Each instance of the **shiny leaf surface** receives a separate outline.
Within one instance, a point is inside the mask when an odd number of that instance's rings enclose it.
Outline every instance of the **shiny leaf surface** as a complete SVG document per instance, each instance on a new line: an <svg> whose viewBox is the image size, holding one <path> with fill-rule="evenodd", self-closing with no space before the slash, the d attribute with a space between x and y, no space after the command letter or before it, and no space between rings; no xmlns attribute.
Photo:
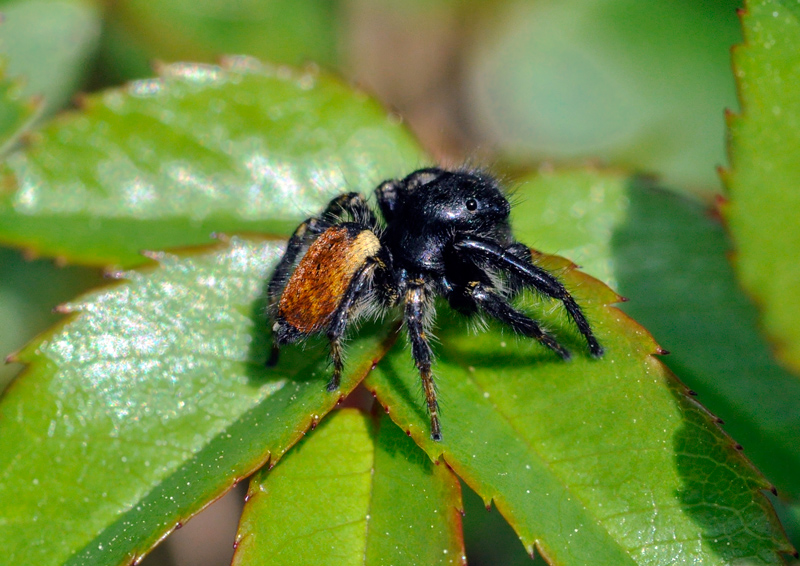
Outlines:
<svg viewBox="0 0 800 566"><path fill-rule="evenodd" d="M797 226L797 212L800 208L800 159L800 99L794 86L800 82L800 11L796 3L773 0L750 0L742 17L745 42L733 50L734 66L743 113L729 117L730 145L730 168L723 177L729 190L730 200L723 209L735 246L737 270L743 284L762 309L763 325L774 341L777 355L796 372L800 372L800 284L800 231Z"/></svg>
<svg viewBox="0 0 800 566"><path fill-rule="evenodd" d="M184 257L156 253L157 267L119 274L127 280L62 307L73 316L26 347L18 357L30 366L8 389L0 404L0 546L9 563L49 564L129 564L180 523L268 460L274 462L364 376L380 352L387 333L370 327L350 345L348 368L340 392L326 393L327 362L326 349L317 347L305 352L287 347L279 367L269 370L263 366L268 346L262 296L265 280L282 247L274 243L235 239L218 249Z"/></svg>
<svg viewBox="0 0 800 566"><path fill-rule="evenodd" d="M291 450L274 470L263 468L251 481L249 499L240 527L234 566L265 564L371 565L386 564L464 564L460 514L461 502L459 481L446 466L433 464L401 430L384 416L378 428L369 418L352 408L333 412L316 431Z"/></svg>
<svg viewBox="0 0 800 566"><path fill-rule="evenodd" d="M322 202L346 189L369 191L385 178L401 175L426 160L411 137L374 102L327 76L267 67L250 59L236 58L221 67L182 63L163 68L161 78L134 82L128 88L86 97L83 110L60 118L38 133L26 151L12 155L5 166L5 185L13 188L0 193L0 240L78 262L131 265L143 261L138 251L208 242L212 231L288 232L302 219L318 210Z"/></svg>

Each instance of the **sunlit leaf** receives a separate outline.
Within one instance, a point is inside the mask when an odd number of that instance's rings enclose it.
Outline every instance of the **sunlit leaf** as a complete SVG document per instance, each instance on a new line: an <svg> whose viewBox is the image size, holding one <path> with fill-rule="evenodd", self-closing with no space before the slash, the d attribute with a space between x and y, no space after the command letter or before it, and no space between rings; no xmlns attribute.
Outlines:
<svg viewBox="0 0 800 566"><path fill-rule="evenodd" d="M731 199L723 209L735 246L735 264L743 284L762 309L763 325L774 341L778 356L796 372L800 372L800 253L800 232L797 221L800 208L800 98L795 85L800 84L800 11L797 4L773 0L752 0L747 2L742 20L745 42L734 49L734 66L743 113L729 116L730 146L730 168L724 176Z"/></svg>
<svg viewBox="0 0 800 566"><path fill-rule="evenodd" d="M83 110L60 118L37 134L26 151L11 156L5 167L5 192L0 191L0 240L80 262L134 264L142 262L138 251L207 242L212 231L287 232L306 216L317 212L323 201L345 190L369 191L383 179L404 174L426 160L407 132L374 102L328 76L266 67L250 59L231 59L223 67L179 64L164 68L161 78L136 82L127 88L86 97Z"/></svg>
<svg viewBox="0 0 800 566"><path fill-rule="evenodd" d="M262 296L266 278L281 249L276 243L233 239L230 244L201 254L182 256L156 254L156 268L121 274L127 280L62 307L74 316L30 344L18 357L29 366L7 391L0 404L0 545L6 562L24 564L129 564L180 523L268 460L274 462L357 383L379 356L387 332L370 326L349 346L348 370L339 393L326 393L327 359L325 348L286 349L281 363L273 371L263 367L268 346Z"/></svg>
<svg viewBox="0 0 800 566"><path fill-rule="evenodd" d="M464 564L459 512L461 501L458 480L447 467L434 465L403 432L385 417L377 430L366 416L352 409L335 412L310 436L297 445L273 471L263 469L253 478L237 541L237 553L232 564L236 566L267 564L369 565L388 564Z"/></svg>

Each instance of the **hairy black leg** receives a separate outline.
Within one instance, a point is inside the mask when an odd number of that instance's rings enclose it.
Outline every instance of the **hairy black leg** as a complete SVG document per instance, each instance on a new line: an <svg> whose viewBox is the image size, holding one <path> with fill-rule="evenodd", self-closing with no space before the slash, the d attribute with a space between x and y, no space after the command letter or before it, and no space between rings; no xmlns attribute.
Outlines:
<svg viewBox="0 0 800 566"><path fill-rule="evenodd" d="M330 352L333 369L333 373L327 388L329 392L339 388L343 368L342 347L341 343L354 307L368 290L378 262L373 258L368 258L366 262L359 270L351 281L339 305L331 316L331 321L328 327L327 334L330 344Z"/></svg>
<svg viewBox="0 0 800 566"><path fill-rule="evenodd" d="M368 205L363 195L355 192L350 192L339 195L330 201L326 208L320 216L322 218L333 223L337 222L342 213L348 213L356 223L363 224L372 229L377 228L377 220L374 213Z"/></svg>
<svg viewBox="0 0 800 566"><path fill-rule="evenodd" d="M267 368L276 366L279 360L280 350L279 346L276 344L274 342L271 348L270 355L265 364Z"/></svg>
<svg viewBox="0 0 800 566"><path fill-rule="evenodd" d="M530 249L526 245L517 242L511 245L506 248L507 252L526 262L530 263L532 259L532 255ZM508 277L508 287L512 297L520 292L527 284L526 279L514 273L507 273Z"/></svg>
<svg viewBox="0 0 800 566"><path fill-rule="evenodd" d="M586 340L592 355L598 357L603 356L603 349L598 342L582 310L560 281L554 275L494 243L483 240L467 239L458 241L453 246L467 256L475 256L487 262L499 270L505 271L521 278L530 286L550 297L560 300Z"/></svg>
<svg viewBox="0 0 800 566"><path fill-rule="evenodd" d="M571 359L570 353L551 336L541 329L538 323L514 308L504 299L480 283L476 283L468 288L469 295L482 310L491 316L507 324L516 332L535 339L555 352L565 360Z"/></svg>
<svg viewBox="0 0 800 566"><path fill-rule="evenodd" d="M380 184L375 190L375 192L379 207L385 220L388 224L394 220L394 214L397 208L398 202L401 197L402 186L400 180L387 180Z"/></svg>
<svg viewBox="0 0 800 566"><path fill-rule="evenodd" d="M431 422L431 438L435 441L440 441L442 437L435 386L432 378L431 367L432 352L426 334L424 326L427 304L424 287L419 282L409 282L405 298L406 303L404 317L412 349L412 355L421 378Z"/></svg>

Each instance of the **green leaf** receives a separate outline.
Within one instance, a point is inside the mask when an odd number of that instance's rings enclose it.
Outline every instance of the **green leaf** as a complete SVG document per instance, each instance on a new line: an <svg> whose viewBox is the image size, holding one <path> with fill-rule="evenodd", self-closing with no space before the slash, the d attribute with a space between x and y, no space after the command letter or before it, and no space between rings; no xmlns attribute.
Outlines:
<svg viewBox="0 0 800 566"><path fill-rule="evenodd" d="M264 468L252 479L247 503L237 539L237 552L233 562L235 566L258 564L365 564L463 564L464 555L460 516L461 501L459 481L446 466L433 464L400 429L384 416L377 431L366 416L352 408L334 412L315 432L292 449L276 468L270 471Z"/></svg>
<svg viewBox="0 0 800 566"><path fill-rule="evenodd" d="M796 441L800 428L800 382L771 358L769 346L759 332L756 309L739 287L727 258L730 248L721 225L698 204L615 172L578 171L559 173L543 173L522 180L521 201L515 211L523 241L567 255L631 299L623 308L649 329L672 355L663 359L699 397L700 402L726 422L726 430L745 447L745 452L783 494L800 495L800 446Z"/></svg>
<svg viewBox="0 0 800 566"><path fill-rule="evenodd" d="M164 68L161 78L136 82L125 88L87 97L83 111L60 118L36 135L27 151L10 156L5 168L5 183L17 189L0 194L0 240L84 263L133 265L143 261L138 251L207 242L212 231L290 232L302 218L317 212L323 201L347 189L369 191L383 179L403 174L426 161L414 140L373 101L328 76L266 67L250 59L236 58L221 67L182 63Z"/></svg>
<svg viewBox="0 0 800 566"><path fill-rule="evenodd" d="M723 176L729 191L730 200L723 209L736 249L736 267L743 284L762 309L763 325L774 341L778 357L796 372L800 371L800 297L797 290L800 285L800 232L797 228L797 212L800 208L800 159L800 100L794 87L800 80L800 11L794 3L769 0L747 1L742 19L745 43L734 48L733 59L742 108L742 115L729 115L730 147L730 170Z"/></svg>
<svg viewBox="0 0 800 566"><path fill-rule="evenodd" d="M607 351L600 361L582 354L566 364L530 341L513 339L496 326L474 338L445 307L439 311L436 376L442 402L444 440L439 445L430 441L418 380L405 350L395 348L365 381L398 424L406 428L433 459L441 457L487 502L492 500L517 531L530 553L535 545L547 559L559 564L672 564L677 562L781 564L779 552L791 550L763 493L770 485L741 455L732 442L653 354L659 349L647 332L611 305L616 296L597 281L570 268L564 261L544 256L538 260L561 276L585 310ZM577 352L586 349L559 309L533 296L522 302ZM602 203L603 181L593 184L589 199L574 201L567 190L561 198L574 205L575 216L601 223L605 215L618 215L613 206L593 213L593 199ZM546 234L549 228L520 209L516 211L517 230L538 245L533 233ZM562 230L583 228L574 218L561 217ZM517 194L523 208L528 196L523 188Z"/></svg>
<svg viewBox="0 0 800 566"><path fill-rule="evenodd" d="M336 61L340 11L338 3L332 0L264 0L237 2L222 0L206 0L199 4L191 0L121 0L111 5L108 16L109 29L104 39L104 64L109 73L123 79L139 78L148 75L151 62L185 60L213 62L223 55L241 53L277 63L301 65L310 61L328 66Z"/></svg>
<svg viewBox="0 0 800 566"><path fill-rule="evenodd" d="M267 370L263 364L268 347L262 295L266 279L281 249L276 243L234 239L219 249L184 257L153 253L158 265L148 270L123 273L127 281L90 294L60 310L74 313L71 318L33 342L18 355L28 366L23 375L10 386L0 404L0 547L8 563L47 565L65 564L130 564L175 527L267 461L274 462L349 391L380 356L388 332L370 325L350 344L348 370L339 393L326 393L327 350L315 347L309 352L288 348L276 370Z"/></svg>
<svg viewBox="0 0 800 566"><path fill-rule="evenodd" d="M44 112L49 114L63 108L83 84L92 64L99 41L101 26L101 15L99 7L91 2L79 0L29 0L6 3L2 8L3 21L0 25L0 52L8 61L8 75L20 78L24 83L23 93L27 96L38 96L44 99Z"/></svg>

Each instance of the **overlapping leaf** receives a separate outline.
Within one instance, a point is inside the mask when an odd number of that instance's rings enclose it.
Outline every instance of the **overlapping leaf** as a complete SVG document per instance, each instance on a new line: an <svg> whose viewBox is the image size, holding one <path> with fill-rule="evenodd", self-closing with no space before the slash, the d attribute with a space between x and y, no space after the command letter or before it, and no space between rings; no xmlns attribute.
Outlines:
<svg viewBox="0 0 800 566"><path fill-rule="evenodd" d="M759 332L755 308L739 287L728 261L729 245L721 226L699 205L622 174L597 171L574 171L531 176L521 181L519 203L514 212L522 239L542 248L567 255L630 299L623 308L651 331L671 354L663 360L699 395L699 401L726 422L726 430L745 447L745 452L783 495L800 495L800 445L797 441L800 436L800 383L771 357L769 346Z"/></svg>
<svg viewBox="0 0 800 566"><path fill-rule="evenodd" d="M746 3L746 10L742 18L745 43L734 48L734 64L743 114L729 116L730 145L730 169L724 176L731 199L724 210L735 244L737 269L744 286L756 299L763 312L763 324L775 342L777 355L796 372L800 371L800 279L800 232L797 221L800 202L800 103L796 85L800 84L800 12L796 3L773 0L751 0Z"/></svg>
<svg viewBox="0 0 800 566"><path fill-rule="evenodd" d="M384 178L400 175L426 161L413 139L374 102L326 76L266 67L249 58L228 60L223 67L181 64L164 68L161 78L132 83L129 87L86 98L84 111L65 116L40 131L25 152L11 156L4 168L6 192L0 193L0 240L83 263L132 265L142 261L138 251L207 242L212 231L257 231L285 232L319 208L321 202L346 189L368 191Z"/></svg>
<svg viewBox="0 0 800 566"><path fill-rule="evenodd" d="M364 415L350 409L335 412L313 435L299 443L273 471L263 469L252 480L247 504L240 528L234 565L283 564L355 565L370 564L465 564L460 517L461 500L458 480L447 467L435 465L385 416L377 430Z"/></svg>
<svg viewBox="0 0 800 566"><path fill-rule="evenodd" d="M274 462L357 383L379 355L387 332L370 327L350 347L349 371L338 394L324 391L327 362L324 350L288 351L276 371L263 368L267 342L262 298L264 282L281 248L273 243L235 239L219 250L181 258L159 253L159 265L148 272L125 272L126 281L63 307L74 316L27 347L18 358L31 366L7 391L0 407L0 543L8 562L36 564L128 564L169 531L270 458Z"/></svg>

